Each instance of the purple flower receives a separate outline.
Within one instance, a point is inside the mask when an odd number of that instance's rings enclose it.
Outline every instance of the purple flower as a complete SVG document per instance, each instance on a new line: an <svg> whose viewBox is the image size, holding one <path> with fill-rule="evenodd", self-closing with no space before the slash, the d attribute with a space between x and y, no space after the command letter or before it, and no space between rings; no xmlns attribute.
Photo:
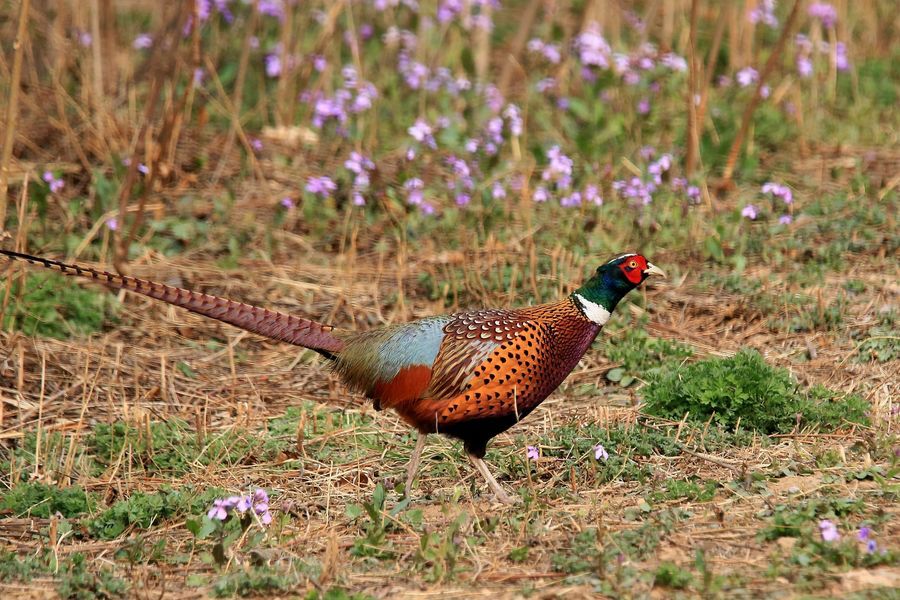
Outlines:
<svg viewBox="0 0 900 600"><path fill-rule="evenodd" d="M689 200L693 203L699 203L701 198L701 191L699 187L694 185L689 185L686 190L686 194Z"/></svg>
<svg viewBox="0 0 900 600"><path fill-rule="evenodd" d="M612 51L608 43L600 33L600 27L596 22L592 22L584 31L575 38L575 48L580 60L583 65L605 69L609 67Z"/></svg>
<svg viewBox="0 0 900 600"><path fill-rule="evenodd" d="M753 204L748 204L741 210L741 216L747 218L751 220L755 220L758 215L758 211L757 207Z"/></svg>
<svg viewBox="0 0 900 600"><path fill-rule="evenodd" d="M866 545L866 549L867 553L871 554L875 552L877 549L877 544L875 540L869 540Z"/></svg>
<svg viewBox="0 0 900 600"><path fill-rule="evenodd" d="M514 136L517 137L521 136L523 129L523 124L518 107L514 104L507 104L505 109L503 115L507 120L510 133Z"/></svg>
<svg viewBox="0 0 900 600"><path fill-rule="evenodd" d="M313 65L314 70L320 73L324 71L327 67L327 61L325 57L321 55L317 54L312 57Z"/></svg>
<svg viewBox="0 0 900 600"><path fill-rule="evenodd" d="M289 209L294 207L294 201L289 197L285 197L280 200L280 205L286 209Z"/></svg>
<svg viewBox="0 0 900 600"><path fill-rule="evenodd" d="M436 143L433 136L433 129L422 119L417 119L416 121L407 131L416 141L432 148L436 148Z"/></svg>
<svg viewBox="0 0 900 600"><path fill-rule="evenodd" d="M527 446L526 451L526 455L529 460L536 461L538 460L540 455L538 447L534 446Z"/></svg>
<svg viewBox="0 0 900 600"><path fill-rule="evenodd" d="M84 47L90 47L92 44L92 36L90 32L78 30L77 35L78 43Z"/></svg>
<svg viewBox="0 0 900 600"><path fill-rule="evenodd" d="M491 191L491 195L494 200L501 200L507 196L506 190L501 182L496 181L492 184Z"/></svg>
<svg viewBox="0 0 900 600"><path fill-rule="evenodd" d="M366 203L364 196L358 191L352 191L352 201L355 206L364 206Z"/></svg>
<svg viewBox="0 0 900 600"><path fill-rule="evenodd" d="M43 173L42 178L48 185L50 192L55 194L62 190L65 184L64 180L55 176L51 171L48 170Z"/></svg>
<svg viewBox="0 0 900 600"><path fill-rule="evenodd" d="M257 10L260 14L277 18L279 20L283 20L284 16L284 0L260 0L257 6Z"/></svg>
<svg viewBox="0 0 900 600"><path fill-rule="evenodd" d="M571 194L564 196L560 198L560 205L564 207L572 207L581 205L582 201L582 197L581 193L577 191L573 191Z"/></svg>
<svg viewBox="0 0 900 600"><path fill-rule="evenodd" d="M645 115L649 113L651 108L649 99L643 98L637 103L637 113L641 115Z"/></svg>
<svg viewBox="0 0 900 600"><path fill-rule="evenodd" d="M139 33L135 38L132 45L136 49L145 49L150 48L153 44L153 39L149 34L145 33Z"/></svg>
<svg viewBox="0 0 900 600"><path fill-rule="evenodd" d="M404 187L407 191L407 202L412 205L422 206L424 200L424 192L423 194L424 182L418 178L410 178L404 182Z"/></svg>
<svg viewBox="0 0 900 600"><path fill-rule="evenodd" d="M658 186L662 184L662 176L671 169L673 162L672 155L667 153L661 155L658 160L649 164L647 168L648 173L652 176L653 183Z"/></svg>
<svg viewBox="0 0 900 600"><path fill-rule="evenodd" d="M780 216L778 222L783 225L788 225L792 223L793 219L793 217L789 214L785 214Z"/></svg>
<svg viewBox="0 0 900 600"><path fill-rule="evenodd" d="M249 140L251 148L254 152L258 152L262 151L263 147L262 141L254 137Z"/></svg>
<svg viewBox="0 0 900 600"><path fill-rule="evenodd" d="M271 78L278 78L282 73L282 67L280 55L275 52L265 55L264 59L266 75Z"/></svg>
<svg viewBox="0 0 900 600"><path fill-rule="evenodd" d="M115 232L118 228L118 220L114 217L107 219L106 224L107 228Z"/></svg>
<svg viewBox="0 0 900 600"><path fill-rule="evenodd" d="M661 59L659 63L673 71L680 72L684 72L688 70L688 64L686 59L677 54L671 52L666 54Z"/></svg>
<svg viewBox="0 0 900 600"><path fill-rule="evenodd" d="M835 45L835 68L840 71L847 71L850 67L850 63L847 54L846 45L842 42L837 42Z"/></svg>
<svg viewBox="0 0 900 600"><path fill-rule="evenodd" d="M305 188L307 192L326 198L330 197L331 193L337 189L336 184L327 176L315 176L308 178L307 183Z"/></svg>
<svg viewBox="0 0 900 600"><path fill-rule="evenodd" d="M460 13L463 8L463 4L461 0L442 0L438 7L437 14L437 18L440 23L446 23L454 19L456 15Z"/></svg>
<svg viewBox="0 0 900 600"><path fill-rule="evenodd" d="M609 455L607 451L602 444L597 444L594 448L594 452L595 460L599 460L608 461Z"/></svg>
<svg viewBox="0 0 900 600"><path fill-rule="evenodd" d="M861 526L858 532L858 539L864 542L869 540L871 535L871 529L867 526Z"/></svg>
<svg viewBox="0 0 900 600"><path fill-rule="evenodd" d="M374 163L367 157L357 152L352 151L349 158L345 161L344 166L350 171L358 175L374 169L375 167Z"/></svg>
<svg viewBox="0 0 900 600"><path fill-rule="evenodd" d="M347 115L345 108L345 102L349 99L350 93L345 90L338 90L333 97L321 97L316 100L314 106L314 113L312 123L314 127L320 128L329 120L333 120L340 124L346 123Z"/></svg>
<svg viewBox="0 0 900 600"><path fill-rule="evenodd" d="M813 74L814 70L813 64L811 60L807 57L800 55L798 55L796 59L796 66L799 77L808 78Z"/></svg>
<svg viewBox="0 0 900 600"><path fill-rule="evenodd" d="M592 184L588 184L585 188L583 193L583 197L586 202L592 203L597 206L601 206L603 203L603 199L599 191L598 186Z"/></svg>
<svg viewBox="0 0 900 600"><path fill-rule="evenodd" d="M758 81L758 72L752 67L748 66L738 71L735 77L738 84L742 87L747 87Z"/></svg>
<svg viewBox="0 0 900 600"><path fill-rule="evenodd" d="M250 498L246 496L230 496L227 500L234 508L238 512L242 514L249 510L251 506Z"/></svg>
<svg viewBox="0 0 900 600"><path fill-rule="evenodd" d="M761 22L773 29L777 28L779 23L775 13L776 0L763 0L762 5L750 11L748 18L750 22L755 24Z"/></svg>
<svg viewBox="0 0 900 600"><path fill-rule="evenodd" d="M252 508L257 515L261 515L269 510L269 498L267 493L264 489L258 488L253 491L252 497L248 498L248 508Z"/></svg>
<svg viewBox="0 0 900 600"><path fill-rule="evenodd" d="M540 93L544 93L554 88L556 84L555 79L551 77L547 77L538 81L535 85L535 89Z"/></svg>
<svg viewBox="0 0 900 600"><path fill-rule="evenodd" d="M774 197L779 198L787 205L792 204L793 198L792 191L787 186L770 181L764 184L761 188L761 192L764 194L770 194Z"/></svg>
<svg viewBox="0 0 900 600"><path fill-rule="evenodd" d="M554 145L548 150L547 155L549 162L547 166L542 173L542 179L545 181L556 181L558 189L568 188L570 185L573 166L573 160L563 153L558 145Z"/></svg>
<svg viewBox="0 0 900 600"><path fill-rule="evenodd" d="M649 205L652 201L652 194L657 188L656 182L644 182L638 177L633 177L629 180L617 180L613 182L613 189L621 196L628 199L636 201L641 205Z"/></svg>
<svg viewBox="0 0 900 600"><path fill-rule="evenodd" d="M227 518L228 514L232 507L232 506L227 499L215 499L213 506L208 512L207 515L210 519L223 521Z"/></svg>
<svg viewBox="0 0 900 600"><path fill-rule="evenodd" d="M840 540L840 534L835 524L829 520L825 519L826 520L820 520L818 524L823 541L831 543Z"/></svg>
<svg viewBox="0 0 900 600"><path fill-rule="evenodd" d="M822 2L815 2L810 4L807 11L809 16L819 20L824 27L831 28L837 23L837 10L830 4Z"/></svg>
<svg viewBox="0 0 900 600"><path fill-rule="evenodd" d="M533 193L533 198L532 198L534 202L546 202L549 198L549 194L547 190L544 186L537 186Z"/></svg>

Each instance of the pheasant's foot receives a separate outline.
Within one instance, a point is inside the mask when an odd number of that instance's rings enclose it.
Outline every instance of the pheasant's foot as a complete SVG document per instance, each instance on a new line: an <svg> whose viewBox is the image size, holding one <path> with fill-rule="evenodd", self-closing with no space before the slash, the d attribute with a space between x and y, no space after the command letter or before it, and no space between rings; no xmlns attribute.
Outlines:
<svg viewBox="0 0 900 600"><path fill-rule="evenodd" d="M486 480L489 486L498 500L503 504L512 505L522 501L517 497L511 496L503 489L490 472L486 464L482 459L469 453L469 458L478 470Z"/></svg>
<svg viewBox="0 0 900 600"><path fill-rule="evenodd" d="M414 449L412 453L407 471L407 476L404 491L404 497L409 497L411 492L411 488L416 476L421 460L422 453L425 445L427 434L419 432Z"/></svg>

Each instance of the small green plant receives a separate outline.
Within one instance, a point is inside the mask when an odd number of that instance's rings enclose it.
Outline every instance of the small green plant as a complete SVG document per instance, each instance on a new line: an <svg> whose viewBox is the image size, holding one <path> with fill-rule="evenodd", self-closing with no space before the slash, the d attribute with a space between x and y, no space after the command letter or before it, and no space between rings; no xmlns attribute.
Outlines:
<svg viewBox="0 0 900 600"><path fill-rule="evenodd" d="M798 539L790 548L786 563L782 568L801 586L811 589L823 587L823 575L835 567L840 569L865 568L896 564L897 556L891 548L880 547L879 540L871 527L865 524L849 530L843 529L839 520L821 519L815 522L807 522L800 524L796 535ZM778 561L772 561L773 574L777 574L779 566Z"/></svg>
<svg viewBox="0 0 900 600"><path fill-rule="evenodd" d="M693 576L691 572L669 561L662 563L658 566L654 575L654 585L676 589L686 589L693 581Z"/></svg>
<svg viewBox="0 0 900 600"><path fill-rule="evenodd" d="M18 302L12 302L3 319L3 329L16 329L28 335L65 339L77 335L85 335L99 331L105 321L115 316L118 303L111 294L94 288L82 288L61 275L48 272L28 273L24 281L24 288L20 288L19 280L14 281L10 298L19 298ZM4 297L6 285L5 280L0 286L0 298Z"/></svg>
<svg viewBox="0 0 900 600"><path fill-rule="evenodd" d="M220 566L228 564L232 545L240 539L244 548L253 548L265 542L267 526L272 523L273 517L269 509L269 497L265 490L257 488L250 494L215 499L211 507L203 517L186 520L185 526L194 535L197 540L214 539L211 555L212 559Z"/></svg>
<svg viewBox="0 0 900 600"><path fill-rule="evenodd" d="M860 514L864 508L864 504L861 500L840 498L824 498L805 501L794 504L778 504L771 511L771 524L760 531L760 536L763 540L770 541L783 537L798 537L813 529L813 523L819 519L831 518L831 519Z"/></svg>
<svg viewBox="0 0 900 600"><path fill-rule="evenodd" d="M674 479L668 480L664 483L665 490L650 492L649 497L650 501L654 503L665 501L681 500L705 502L711 500L715 495L718 486L717 482L711 481L702 482L702 486L698 482L691 480L681 480Z"/></svg>
<svg viewBox="0 0 900 600"><path fill-rule="evenodd" d="M188 472L194 464L204 465L213 464L233 464L251 452L253 445L251 438L238 430L229 430L203 440L199 438L194 428L181 419L174 418L166 421L152 422L146 427L139 427L120 421L110 424L98 423L88 441L88 445L99 467L107 467L117 463L122 455L123 448L127 448L131 467L152 472L164 472L176 475Z"/></svg>
<svg viewBox="0 0 900 600"><path fill-rule="evenodd" d="M420 538L420 544L415 557L416 564L425 570L426 579L432 582L443 581L453 576L456 568L458 547L456 538L469 519L468 515L464 511L442 532L424 532Z"/></svg>
<svg viewBox="0 0 900 600"><path fill-rule="evenodd" d="M692 351L687 347L677 343L649 336L642 327L629 327L624 330L624 335L610 337L604 350L607 357L611 362L621 363L621 366L611 369L607 374L607 379L624 387L631 385L638 378L645 379L653 369L657 369L668 361L679 360L692 356Z"/></svg>
<svg viewBox="0 0 900 600"><path fill-rule="evenodd" d="M28 516L42 518L48 518L52 515L59 513L66 518L76 517L90 511L92 503L84 490L77 486L62 488L37 482L27 482L18 484L0 496L0 510L8 510L17 516Z"/></svg>
<svg viewBox="0 0 900 600"><path fill-rule="evenodd" d="M135 492L128 499L117 502L93 519L88 522L88 530L92 535L101 539L114 539L130 527L146 529L162 521L175 517L199 512L209 505L216 496L221 495L222 491L214 488L198 494L189 488L179 490L163 487L159 492L152 494L141 492Z"/></svg>
<svg viewBox="0 0 900 600"><path fill-rule="evenodd" d="M380 559L385 559L393 557L394 553L387 538L387 533L396 527L395 519L410 504L408 499L399 503L393 508L389 512L385 510L386 491L382 484L378 483L375 488L371 502L366 502L362 506L353 504L347 506L347 515L352 518L360 518L364 513L369 517L364 527L364 535L355 540L351 553L357 556L367 556Z"/></svg>
<svg viewBox="0 0 900 600"><path fill-rule="evenodd" d="M105 567L98 568L94 567L88 568L85 555L80 553L75 553L63 564L59 574L60 579L57 588L57 592L61 598L75 598L79 600L112 598L124 596L128 592L129 587L126 581L115 576L111 570Z"/></svg>
<svg viewBox="0 0 900 600"><path fill-rule="evenodd" d="M211 589L212 595L216 597L275 595L288 592L295 588L301 581L301 576L297 574L287 574L279 571L272 567L264 566L251 566L225 575L216 580Z"/></svg>
<svg viewBox="0 0 900 600"><path fill-rule="evenodd" d="M45 551L36 555L21 555L12 551L4 550L0 552L0 582L20 582L27 583L36 575L49 571L49 563L52 558L50 551Z"/></svg>
<svg viewBox="0 0 900 600"><path fill-rule="evenodd" d="M600 548L599 532L595 527L589 527L574 536L568 549L551 555L551 563L554 570L566 573L576 573L596 570L599 564Z"/></svg>
<svg viewBox="0 0 900 600"><path fill-rule="evenodd" d="M871 362L876 361L882 363L891 361L900 358L900 332L896 325L895 311L886 311L879 316L879 323L868 330L858 343L856 358L857 362Z"/></svg>
<svg viewBox="0 0 900 600"><path fill-rule="evenodd" d="M732 357L708 359L680 367L670 368L654 377L645 389L645 401L649 413L673 419L681 419L687 414L690 420L705 422L710 419L731 431L738 426L766 434L789 432L798 422L834 429L845 421L866 423L864 400L856 396L842 397L823 388L813 388L806 393L800 393L787 370L769 366L758 352L745 349Z"/></svg>

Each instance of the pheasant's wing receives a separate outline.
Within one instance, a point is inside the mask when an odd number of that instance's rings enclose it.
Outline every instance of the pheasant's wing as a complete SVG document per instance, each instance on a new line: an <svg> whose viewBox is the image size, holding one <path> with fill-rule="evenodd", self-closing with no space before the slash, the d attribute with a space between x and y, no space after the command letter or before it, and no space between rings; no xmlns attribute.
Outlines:
<svg viewBox="0 0 900 600"><path fill-rule="evenodd" d="M387 328L364 332L340 333L345 348L336 357L335 367L350 387L361 391L374 400L376 408L394 407L400 403L420 398L432 378L432 366L440 350L445 335L443 328L453 317L447 316L428 318Z"/></svg>
<svg viewBox="0 0 900 600"><path fill-rule="evenodd" d="M450 320L443 328L444 336L434 364L430 383L422 397L431 400L446 400L454 398L465 392L476 372L480 371L484 363L500 347L511 342L524 332L537 329L538 323L517 311L490 309L480 311L453 315ZM485 374L491 379L496 378L496 374Z"/></svg>

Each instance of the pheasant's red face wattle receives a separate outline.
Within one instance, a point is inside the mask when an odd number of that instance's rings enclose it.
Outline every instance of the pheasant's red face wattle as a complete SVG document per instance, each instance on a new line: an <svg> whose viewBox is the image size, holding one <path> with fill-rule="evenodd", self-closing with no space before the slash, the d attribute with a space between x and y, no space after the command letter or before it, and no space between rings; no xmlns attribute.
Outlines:
<svg viewBox="0 0 900 600"><path fill-rule="evenodd" d="M640 284L644 278L644 272L648 267L648 262L642 255L634 255L621 263L620 268L627 279L631 282L636 285Z"/></svg>

